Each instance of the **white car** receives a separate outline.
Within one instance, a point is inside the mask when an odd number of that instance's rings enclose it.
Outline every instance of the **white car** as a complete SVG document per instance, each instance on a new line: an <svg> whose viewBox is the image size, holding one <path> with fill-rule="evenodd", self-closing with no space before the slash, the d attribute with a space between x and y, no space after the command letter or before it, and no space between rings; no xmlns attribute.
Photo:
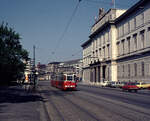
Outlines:
<svg viewBox="0 0 150 121"><path fill-rule="evenodd" d="M104 87L108 86L109 82L110 81L103 81L105 82L100 82L100 84L103 88Z"/></svg>

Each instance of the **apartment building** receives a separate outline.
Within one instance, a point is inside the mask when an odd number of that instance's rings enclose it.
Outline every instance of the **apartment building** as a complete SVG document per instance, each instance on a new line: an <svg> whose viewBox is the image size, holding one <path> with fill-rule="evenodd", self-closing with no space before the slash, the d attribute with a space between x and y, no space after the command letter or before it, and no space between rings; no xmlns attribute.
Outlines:
<svg viewBox="0 0 150 121"><path fill-rule="evenodd" d="M150 32L150 23L149 25L150 17L150 2L147 0L141 0L136 4L126 11L126 10L111 9L105 13L103 9L99 9L99 18L97 22L92 26L91 31L89 38L86 42L81 45L83 49L83 79L85 82L96 83L107 80L112 81L129 81L148 80L150 75L150 37L149 38Z"/></svg>

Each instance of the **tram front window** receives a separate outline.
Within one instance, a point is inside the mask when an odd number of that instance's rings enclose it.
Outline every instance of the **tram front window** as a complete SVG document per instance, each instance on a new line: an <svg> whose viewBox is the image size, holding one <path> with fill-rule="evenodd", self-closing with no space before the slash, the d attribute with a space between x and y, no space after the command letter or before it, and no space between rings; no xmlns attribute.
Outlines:
<svg viewBox="0 0 150 121"><path fill-rule="evenodd" d="M67 80L70 81L72 81L72 76L67 76Z"/></svg>

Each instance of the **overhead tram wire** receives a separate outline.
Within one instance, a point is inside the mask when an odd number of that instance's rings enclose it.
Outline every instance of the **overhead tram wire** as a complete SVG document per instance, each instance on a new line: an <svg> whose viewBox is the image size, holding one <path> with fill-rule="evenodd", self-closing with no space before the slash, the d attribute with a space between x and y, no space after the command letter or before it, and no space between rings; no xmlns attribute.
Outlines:
<svg viewBox="0 0 150 121"><path fill-rule="evenodd" d="M100 0L84 0L91 3L96 3L97 4L98 3L110 5L114 5L113 4L112 2L107 2L103 0L104 1ZM125 7L130 7L130 5L124 4L119 4L121 3L117 4L119 3L115 3L115 5Z"/></svg>
<svg viewBox="0 0 150 121"><path fill-rule="evenodd" d="M54 51L52 51L53 56L54 55L58 49L60 45L60 43L63 39L72 21L76 13L80 3L82 0L79 0L70 18L62 34L58 40L55 48L54 47Z"/></svg>
<svg viewBox="0 0 150 121"><path fill-rule="evenodd" d="M82 52L82 49L78 51L75 53L71 55L73 56L75 56L81 53L79 52Z"/></svg>
<svg viewBox="0 0 150 121"><path fill-rule="evenodd" d="M78 51L71 55L71 56L64 58L64 60L69 60L71 58L80 54L81 51L82 53L82 49Z"/></svg>

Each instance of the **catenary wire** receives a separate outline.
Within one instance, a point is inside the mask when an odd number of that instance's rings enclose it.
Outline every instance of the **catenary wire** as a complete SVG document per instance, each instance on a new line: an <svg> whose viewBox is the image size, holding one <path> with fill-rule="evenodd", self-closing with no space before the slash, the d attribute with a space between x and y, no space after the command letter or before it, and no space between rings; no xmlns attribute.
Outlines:
<svg viewBox="0 0 150 121"><path fill-rule="evenodd" d="M54 51L52 51L53 56L54 55L58 49L60 45L60 42L63 40L66 33L74 17L76 13L78 8L81 1L82 0L79 0L70 18L62 34L58 40L55 48L54 47Z"/></svg>
<svg viewBox="0 0 150 121"><path fill-rule="evenodd" d="M113 4L112 0L110 2L106 1L102 0L104 1L100 0L84 0L88 2L97 4L98 3L110 5L112 6L114 3ZM117 3L115 1L115 6L118 5L116 6L126 7L130 7L130 5Z"/></svg>

